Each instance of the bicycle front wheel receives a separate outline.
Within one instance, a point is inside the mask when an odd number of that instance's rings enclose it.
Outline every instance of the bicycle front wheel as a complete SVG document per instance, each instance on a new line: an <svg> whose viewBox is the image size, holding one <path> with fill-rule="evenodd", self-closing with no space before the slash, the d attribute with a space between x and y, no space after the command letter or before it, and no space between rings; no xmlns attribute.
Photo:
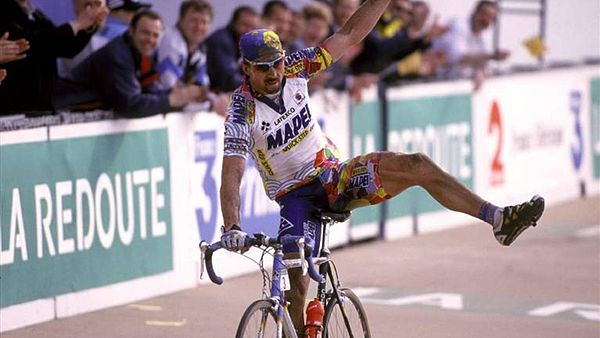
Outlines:
<svg viewBox="0 0 600 338"><path fill-rule="evenodd" d="M340 288L341 302L333 295L325 310L324 319L324 325L323 338L344 338L348 337L357 338L370 338L371 336L366 313L358 297L348 288Z"/></svg>
<svg viewBox="0 0 600 338"><path fill-rule="evenodd" d="M271 302L267 300L257 300L248 307L241 318L236 334L236 338L265 337L264 338L276 337L277 331L276 315L273 310L273 306Z"/></svg>

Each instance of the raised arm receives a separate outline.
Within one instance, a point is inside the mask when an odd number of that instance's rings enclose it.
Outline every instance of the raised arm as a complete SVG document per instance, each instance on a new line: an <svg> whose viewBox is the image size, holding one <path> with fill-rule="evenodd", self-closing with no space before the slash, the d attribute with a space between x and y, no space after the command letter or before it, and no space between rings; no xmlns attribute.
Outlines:
<svg viewBox="0 0 600 338"><path fill-rule="evenodd" d="M245 168L246 162L245 158L234 156L223 156L222 175L222 179L220 192L221 208L223 216L225 231L229 230L234 225L240 226L240 187Z"/></svg>
<svg viewBox="0 0 600 338"><path fill-rule="evenodd" d="M359 7L339 30L328 38L324 43L332 57L334 61L337 61L349 47L358 43L363 40L368 33L373 29L376 23L388 5L390 0L367 0L364 4Z"/></svg>

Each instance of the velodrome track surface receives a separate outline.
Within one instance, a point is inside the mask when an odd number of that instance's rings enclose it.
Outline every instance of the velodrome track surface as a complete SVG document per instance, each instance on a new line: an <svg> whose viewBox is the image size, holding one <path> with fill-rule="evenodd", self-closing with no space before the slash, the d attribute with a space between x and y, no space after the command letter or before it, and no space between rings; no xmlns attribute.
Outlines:
<svg viewBox="0 0 600 338"><path fill-rule="evenodd" d="M500 246L492 237L490 228L482 223L390 242L376 241L334 251L333 255L344 283L356 289L365 304L374 337L600 337L600 198L590 198L548 208L536 228L529 229L509 248ZM2 338L23 337L233 337L240 317L247 305L260 294L261 281L257 274L226 280L223 286L204 286L123 306L41 324L1 334Z"/></svg>

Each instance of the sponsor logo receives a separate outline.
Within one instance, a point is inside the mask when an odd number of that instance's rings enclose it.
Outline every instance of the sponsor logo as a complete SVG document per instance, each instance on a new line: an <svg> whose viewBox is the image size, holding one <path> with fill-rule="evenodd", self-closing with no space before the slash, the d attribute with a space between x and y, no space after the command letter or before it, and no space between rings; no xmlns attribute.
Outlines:
<svg viewBox="0 0 600 338"><path fill-rule="evenodd" d="M314 240L315 240L316 231L317 227L317 224L309 220L308 220L303 223L303 227L304 237L307 238Z"/></svg>
<svg viewBox="0 0 600 338"><path fill-rule="evenodd" d="M231 118L233 123L242 124L248 123L252 124L254 121L254 105L253 101L247 99L241 94L233 94L231 100L231 106L230 110L232 111Z"/></svg>
<svg viewBox="0 0 600 338"><path fill-rule="evenodd" d="M472 176L472 172L469 159L471 155L470 141L471 127L469 122L456 122L440 125L435 125L431 124L421 127L407 128L403 130L389 132L389 149L402 152L422 152L427 154L439 165L452 175L460 179L470 179Z"/></svg>
<svg viewBox="0 0 600 338"><path fill-rule="evenodd" d="M283 217L280 218L279 234L281 234L288 230L292 229L293 228L293 224L285 218Z"/></svg>
<svg viewBox="0 0 600 338"><path fill-rule="evenodd" d="M556 147L562 143L564 137L562 128L558 125L554 126L546 125L537 125L533 131L534 132L521 132L515 131L512 135L512 140L515 150L522 151L526 151L537 148Z"/></svg>
<svg viewBox="0 0 600 338"><path fill-rule="evenodd" d="M257 152L260 163L269 175L272 176L274 175L274 172L268 161L264 152L260 149L258 149Z"/></svg>
<svg viewBox="0 0 600 338"><path fill-rule="evenodd" d="M358 188L367 187L369 184L371 180L370 179L370 175L366 174L361 175L350 177L349 188L353 189L354 188Z"/></svg>
<svg viewBox="0 0 600 338"><path fill-rule="evenodd" d="M294 99L298 105L303 101L304 101L305 97L302 92L303 91L298 90L294 95Z"/></svg>
<svg viewBox="0 0 600 338"><path fill-rule="evenodd" d="M261 126L261 130L263 133L263 134L267 132L271 129L270 123L263 121L262 120Z"/></svg>
<svg viewBox="0 0 600 338"><path fill-rule="evenodd" d="M0 308L30 301L102 286L169 271L173 268L172 246L169 154L168 131L163 129L120 133L0 146L0 170L2 177L0 192L0 265L2 289ZM94 273L89 266L101 266L102 274ZM42 276L44 278L17 278L17 276ZM119 144L119 152L114 151L114 144ZM24 167L28 168L27 175L22 174ZM86 156L92 149L94 156ZM52 170L46 170L51 162Z"/></svg>
<svg viewBox="0 0 600 338"><path fill-rule="evenodd" d="M312 132L312 127L309 131L309 129L305 129L299 136L294 139L287 145L283 149L284 152L286 152L292 149L298 145L309 133L311 130Z"/></svg>
<svg viewBox="0 0 600 338"><path fill-rule="evenodd" d="M584 150L584 145L582 125L581 116L582 93L578 91L572 91L570 94L570 110L574 117L574 126L575 142L571 146L571 152L573 164L574 168L578 171L580 171L583 160Z"/></svg>
<svg viewBox="0 0 600 338"><path fill-rule="evenodd" d="M277 126L287 119L296 112L296 108L292 108L280 116L274 121L273 122L274 125Z"/></svg>
<svg viewBox="0 0 600 338"><path fill-rule="evenodd" d="M309 126L312 119L307 104L300 112L292 117L291 120L285 122L283 125L267 136L267 150L275 149L286 145L300 135L302 130ZM302 138L306 136L305 134Z"/></svg>
<svg viewBox="0 0 600 338"><path fill-rule="evenodd" d="M368 173L368 171L367 167L363 166L362 167L358 167L353 169L352 174L352 176L354 176Z"/></svg>
<svg viewBox="0 0 600 338"><path fill-rule="evenodd" d="M505 177L504 164L502 158L504 142L504 132L502 116L498 103L494 100L489 118L488 129L488 134L496 137L495 151L490 166L491 171L490 180L490 184L493 186L503 185Z"/></svg>
<svg viewBox="0 0 600 338"><path fill-rule="evenodd" d="M285 73L286 75L297 74L303 71L304 70L304 66L302 62L300 61L301 62L297 62L287 67L286 66Z"/></svg>
<svg viewBox="0 0 600 338"><path fill-rule="evenodd" d="M216 163L217 154L216 131L196 131L194 134L194 149L195 155L193 169L193 175L198 178L200 185L195 188L192 194L192 201L196 218L196 223L201 239L212 241L217 230L217 212L214 210L218 208L218 202L217 198L218 194L217 183L212 173ZM234 151L239 152L243 151L241 145L236 143L236 141L227 142L228 148Z"/></svg>

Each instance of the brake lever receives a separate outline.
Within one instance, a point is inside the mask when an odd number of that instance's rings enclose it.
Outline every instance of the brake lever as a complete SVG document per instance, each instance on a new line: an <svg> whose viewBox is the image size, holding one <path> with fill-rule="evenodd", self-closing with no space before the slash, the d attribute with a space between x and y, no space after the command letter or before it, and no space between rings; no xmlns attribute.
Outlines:
<svg viewBox="0 0 600 338"><path fill-rule="evenodd" d="M199 244L200 251L201 255L201 266L200 279L203 279L203 275L205 271L205 252L208 247L208 243L206 241L202 240Z"/></svg>

